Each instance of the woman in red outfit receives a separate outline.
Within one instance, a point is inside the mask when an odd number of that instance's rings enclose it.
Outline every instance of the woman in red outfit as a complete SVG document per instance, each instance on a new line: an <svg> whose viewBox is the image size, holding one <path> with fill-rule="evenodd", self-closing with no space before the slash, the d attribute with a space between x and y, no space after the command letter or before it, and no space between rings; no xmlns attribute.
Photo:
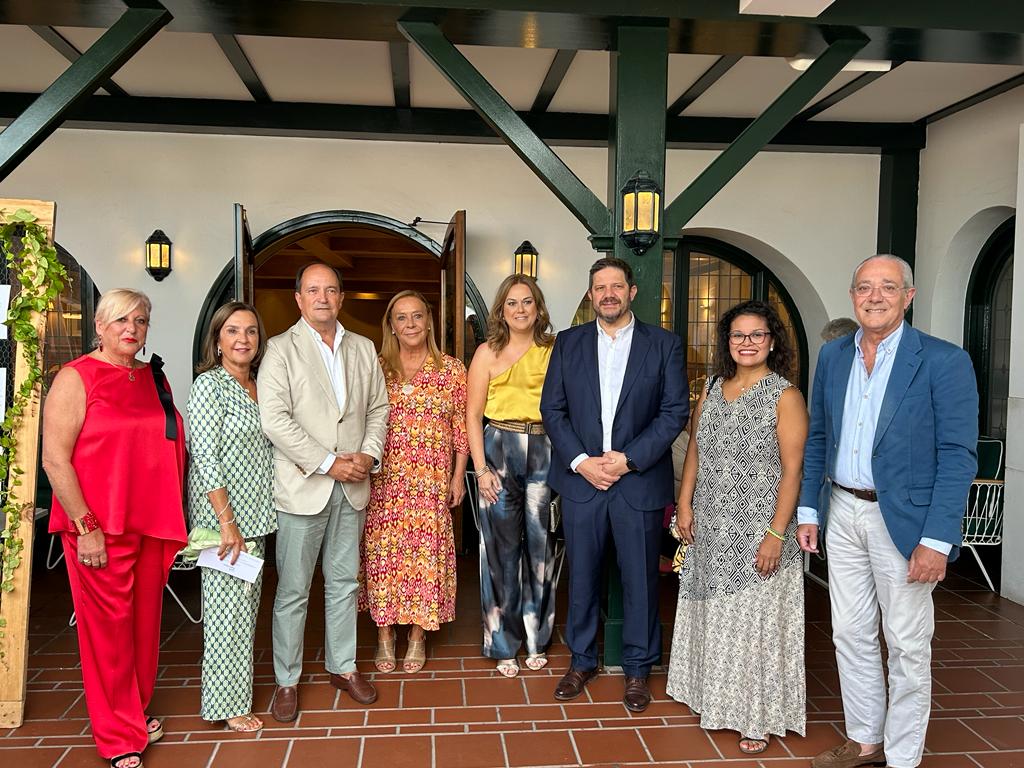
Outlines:
<svg viewBox="0 0 1024 768"><path fill-rule="evenodd" d="M163 735L161 721L146 714L156 680L163 589L173 560L186 541L182 501L182 482L185 464L183 427L156 357L151 365L135 359L146 339L152 303L143 293L118 288L103 295L95 310L96 350L65 365L56 377L47 396L43 417L43 464L55 493L49 531L61 534L77 621L84 691L94 739L99 752L115 768L141 768L143 750Z"/></svg>

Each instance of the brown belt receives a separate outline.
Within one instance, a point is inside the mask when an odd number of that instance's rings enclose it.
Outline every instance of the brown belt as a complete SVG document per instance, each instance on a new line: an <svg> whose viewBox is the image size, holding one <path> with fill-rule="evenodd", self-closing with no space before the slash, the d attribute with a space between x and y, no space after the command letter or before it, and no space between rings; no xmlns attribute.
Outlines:
<svg viewBox="0 0 1024 768"><path fill-rule="evenodd" d="M871 502L877 502L878 498L877 494L875 490L860 489L850 488L842 485L834 481L832 481L833 486L853 495L859 499Z"/></svg>
<svg viewBox="0 0 1024 768"><path fill-rule="evenodd" d="M503 431L532 435L545 435L543 423L539 422L505 421L491 419L488 424L496 429Z"/></svg>

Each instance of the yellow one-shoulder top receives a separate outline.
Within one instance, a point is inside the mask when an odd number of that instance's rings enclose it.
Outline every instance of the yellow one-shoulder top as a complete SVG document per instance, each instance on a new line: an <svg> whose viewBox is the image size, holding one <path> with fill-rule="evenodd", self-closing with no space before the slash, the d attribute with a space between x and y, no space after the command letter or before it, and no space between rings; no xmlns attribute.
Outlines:
<svg viewBox="0 0 1024 768"><path fill-rule="evenodd" d="M538 422L542 419L539 408L543 384L552 351L552 346L541 346L534 344L509 368L497 376L490 380L484 414L489 419L508 421Z"/></svg>

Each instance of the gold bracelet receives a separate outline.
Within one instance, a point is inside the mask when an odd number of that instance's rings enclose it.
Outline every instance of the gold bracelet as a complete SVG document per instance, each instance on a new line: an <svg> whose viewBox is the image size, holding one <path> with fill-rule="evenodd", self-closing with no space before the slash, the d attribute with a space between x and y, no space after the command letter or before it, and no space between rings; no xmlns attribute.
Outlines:
<svg viewBox="0 0 1024 768"><path fill-rule="evenodd" d="M490 472L491 471L490 467L485 464L482 468L473 472L474 475L478 478Z"/></svg>
<svg viewBox="0 0 1024 768"><path fill-rule="evenodd" d="M774 537L783 542L787 540L786 536L780 533L775 530L770 526L768 526L766 533Z"/></svg>

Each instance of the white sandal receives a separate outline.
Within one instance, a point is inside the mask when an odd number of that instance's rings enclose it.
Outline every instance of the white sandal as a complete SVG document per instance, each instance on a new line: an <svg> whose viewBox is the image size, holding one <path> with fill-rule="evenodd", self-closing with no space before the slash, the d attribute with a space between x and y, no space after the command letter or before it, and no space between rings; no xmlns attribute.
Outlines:
<svg viewBox="0 0 1024 768"><path fill-rule="evenodd" d="M498 661L496 669L502 675L507 678L513 678L519 675L520 669L517 661L514 657L510 659L503 659Z"/></svg>
<svg viewBox="0 0 1024 768"><path fill-rule="evenodd" d="M545 653L538 653L536 654L531 654L526 657L525 663L528 669L532 671L539 671L547 665L548 661Z"/></svg>

